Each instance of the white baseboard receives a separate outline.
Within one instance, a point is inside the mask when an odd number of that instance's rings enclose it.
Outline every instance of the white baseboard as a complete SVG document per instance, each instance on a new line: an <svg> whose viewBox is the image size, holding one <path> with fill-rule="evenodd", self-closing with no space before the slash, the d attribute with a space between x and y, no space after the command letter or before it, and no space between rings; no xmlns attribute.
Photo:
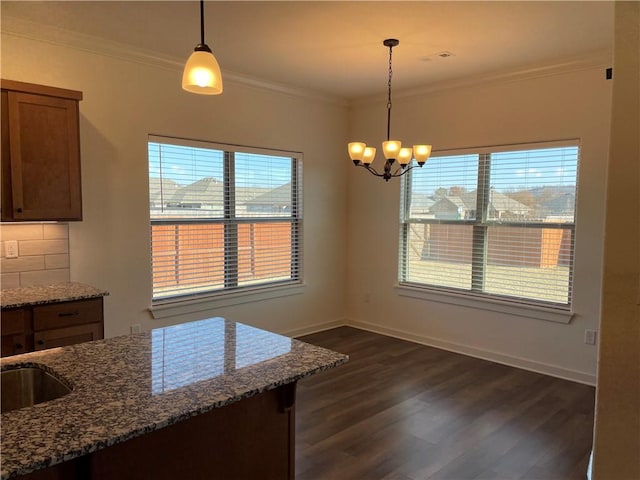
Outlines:
<svg viewBox="0 0 640 480"><path fill-rule="evenodd" d="M342 318L332 321L324 322L286 331L280 333L294 338L343 326L348 326L412 342L474 357L493 362L584 384L592 386L596 386L596 375L569 369L533 360L469 346L455 343L436 338L387 327L367 322L357 321Z"/></svg>
<svg viewBox="0 0 640 480"><path fill-rule="evenodd" d="M341 318L333 321L319 323L299 328L287 330L283 332L279 332L280 334L294 338L335 328L348 325L345 318Z"/></svg>
<svg viewBox="0 0 640 480"><path fill-rule="evenodd" d="M569 369L533 360L504 354L497 352L459 344L436 338L417 334L360 321L346 320L345 325L364 330L449 351L531 371L592 386L596 386L596 375Z"/></svg>

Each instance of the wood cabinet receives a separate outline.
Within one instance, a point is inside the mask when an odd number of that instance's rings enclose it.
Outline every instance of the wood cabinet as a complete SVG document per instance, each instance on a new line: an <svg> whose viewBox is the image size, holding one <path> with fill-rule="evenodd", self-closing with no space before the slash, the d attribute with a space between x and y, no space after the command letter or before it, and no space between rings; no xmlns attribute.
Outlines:
<svg viewBox="0 0 640 480"><path fill-rule="evenodd" d="M103 297L91 299L32 306L13 309L2 310L1 315L1 356L6 356L40 350L48 348L60 347L103 338Z"/></svg>
<svg viewBox="0 0 640 480"><path fill-rule="evenodd" d="M1 171L2 200L1 221L23 221L54 220L69 221L82 219L82 205L80 163L79 118L79 102L82 98L82 92L1 79L1 112L2 148Z"/></svg>
<svg viewBox="0 0 640 480"><path fill-rule="evenodd" d="M293 480L295 476L295 399L296 383L291 383L221 408L216 409L96 452L91 455L91 480L134 480L144 478L159 480L172 480L178 478L197 480L242 480L249 479L272 480Z"/></svg>
<svg viewBox="0 0 640 480"><path fill-rule="evenodd" d="M180 479L201 480L293 480L295 476L295 399L296 383L294 382L184 420L180 422L89 454L27 475L16 477L21 480L132 480L143 479L166 480Z"/></svg>

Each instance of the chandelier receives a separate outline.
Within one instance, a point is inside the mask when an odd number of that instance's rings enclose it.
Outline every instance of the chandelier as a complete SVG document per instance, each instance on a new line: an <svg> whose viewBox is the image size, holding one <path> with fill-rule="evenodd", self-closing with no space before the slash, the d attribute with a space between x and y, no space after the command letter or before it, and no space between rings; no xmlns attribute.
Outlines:
<svg viewBox="0 0 640 480"><path fill-rule="evenodd" d="M355 165L363 167L375 176L384 178L388 182L390 178L402 176L416 166L409 166L410 162L415 159L418 166L422 167L428 159L431 153L432 145L413 145L413 148L403 148L400 141L390 139L390 128L392 103L391 99L392 79L392 48L400 44L398 39L385 39L382 44L389 49L388 91L387 110L387 140L381 143L385 160L383 171L380 174L376 169L371 166L376 154L376 148L367 146L364 142L352 142L348 144L348 151L351 159ZM393 164L397 161L399 165L393 172Z"/></svg>

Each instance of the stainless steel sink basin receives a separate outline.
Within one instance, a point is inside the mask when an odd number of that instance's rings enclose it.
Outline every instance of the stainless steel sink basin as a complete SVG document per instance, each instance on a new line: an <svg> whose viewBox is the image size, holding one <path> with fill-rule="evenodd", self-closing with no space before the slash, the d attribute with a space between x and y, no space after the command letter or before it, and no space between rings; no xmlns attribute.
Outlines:
<svg viewBox="0 0 640 480"><path fill-rule="evenodd" d="M70 388L57 378L41 368L33 367L19 367L21 368L8 369L0 372L1 385L1 412L3 413L59 398L71 392Z"/></svg>

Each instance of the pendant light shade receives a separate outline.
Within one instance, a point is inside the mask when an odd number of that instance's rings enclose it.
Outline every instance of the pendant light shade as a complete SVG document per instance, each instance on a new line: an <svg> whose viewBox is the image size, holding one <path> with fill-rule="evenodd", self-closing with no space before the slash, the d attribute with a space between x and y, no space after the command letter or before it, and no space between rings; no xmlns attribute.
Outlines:
<svg viewBox="0 0 640 480"><path fill-rule="evenodd" d="M223 91L223 84L219 64L209 49L209 52L196 49L190 56L185 66L182 81L182 88L187 91L198 94L213 95L221 94Z"/></svg>
<svg viewBox="0 0 640 480"><path fill-rule="evenodd" d="M204 37L204 0L200 0L200 14L201 40L192 53L187 61L183 72L182 83L182 88L187 91L192 93L208 95L217 95L223 93L223 85L221 71L218 63L209 46L205 44Z"/></svg>

